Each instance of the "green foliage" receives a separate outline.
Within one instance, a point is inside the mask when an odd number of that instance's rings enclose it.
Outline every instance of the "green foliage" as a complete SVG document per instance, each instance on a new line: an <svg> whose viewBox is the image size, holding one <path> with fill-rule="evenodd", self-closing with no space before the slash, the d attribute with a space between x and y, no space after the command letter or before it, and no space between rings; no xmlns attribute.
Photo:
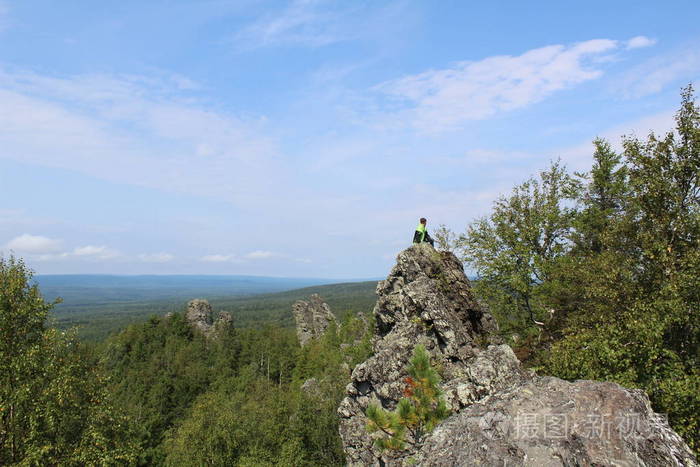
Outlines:
<svg viewBox="0 0 700 467"><path fill-rule="evenodd" d="M113 409L106 387L106 380L95 360L77 340L74 332L66 333L45 327L46 317L53 304L44 301L36 285L29 285L32 275L22 261L12 258L0 258L0 464L30 465L93 465L132 464L136 462L138 451L128 420Z"/></svg>
<svg viewBox="0 0 700 467"><path fill-rule="evenodd" d="M104 352L103 363L111 376L112 384L110 389L122 411L131 417L140 430L142 444L146 450L146 459L151 462L163 455L157 450L165 431L171 427L174 421L183 417L187 409L197 396L206 390L211 381L211 369L218 363L219 371L225 371L225 364L217 361L218 353L211 352L203 336L198 333L194 333L181 314L175 314L168 318L152 318L144 324L133 325L107 342Z"/></svg>
<svg viewBox="0 0 700 467"><path fill-rule="evenodd" d="M506 331L519 331L513 323L522 323L519 303L535 302L534 317L539 316L537 310L550 309L553 316L544 320L543 333L537 343L525 342L531 349L539 352L533 362L549 373L568 379L584 378L615 381L626 386L645 389L656 411L668 414L670 423L696 453L700 453L700 272L700 114L690 86L682 92L675 130L662 136L651 134L645 139L624 138L622 154L617 154L605 140L595 140L594 164L588 174L579 174L582 184L572 184L564 173L548 178L554 182L547 202L527 183L515 189L514 195L497 203L490 218L478 221L466 234L468 257L481 276L477 287Z"/></svg>
<svg viewBox="0 0 700 467"><path fill-rule="evenodd" d="M261 330L246 330L237 335L240 347L237 368L230 377L216 379L194 402L187 416L174 425L168 433L162 447L167 465L278 465L287 466L344 465L344 457L338 433L338 418L336 410L349 380L349 368L369 355L368 343L372 328L365 325L362 320L347 316L340 326L331 325L324 335L299 348L293 331L272 327ZM301 388L302 384L313 377L315 382L306 389Z"/></svg>
<svg viewBox="0 0 700 467"><path fill-rule="evenodd" d="M293 416L297 402L294 394L269 382L266 378L256 375L251 367L221 385L221 389L205 393L195 402L190 415L181 422L173 436L166 441L164 450L167 454L166 465L284 465L308 465L304 460L304 450L294 448L297 437L286 421ZM276 462L280 457L286 457L284 464Z"/></svg>
<svg viewBox="0 0 700 467"><path fill-rule="evenodd" d="M432 431L437 424L450 415L439 387L440 378L436 370L431 366L430 357L424 346L417 345L407 370L409 375L406 379L406 387L404 391L404 396L393 411L386 410L375 404L371 404L367 407L366 414L369 421L367 427L369 433L379 433L379 437L375 438L375 445L381 450L401 450L405 448L405 444L419 445L426 434Z"/></svg>
<svg viewBox="0 0 700 467"><path fill-rule="evenodd" d="M341 326L331 325L323 336L300 348L294 330L270 325L261 328L231 329L212 340L191 329L180 312L166 318L153 317L145 323L133 325L108 341L103 352L104 365L112 375L112 389L121 410L130 415L141 431L140 441L145 450L142 462L153 465L285 465L291 466L342 465L344 461L338 430L337 408L348 382L350 367L367 358L372 327L347 312ZM308 390L301 390L302 383L313 377L318 383Z"/></svg>
<svg viewBox="0 0 700 467"><path fill-rule="evenodd" d="M504 333L528 334L538 325L542 324L547 307L542 295L542 284L547 282L558 259L569 251L571 233L576 212L571 202L578 194L579 186L560 163L552 163L549 170L541 173L538 179L532 178L515 188L510 196L501 198L495 203L492 214L474 222L460 240L465 254L464 258L478 273L479 279L475 286L476 293L488 303L490 309L499 320Z"/></svg>
<svg viewBox="0 0 700 467"><path fill-rule="evenodd" d="M459 248L460 244L458 236L453 233L450 229L443 224L441 224L433 231L432 235L437 245L437 249L443 251L455 252Z"/></svg>
<svg viewBox="0 0 700 467"><path fill-rule="evenodd" d="M592 259L585 262L586 277L599 276L609 280L593 281L587 293L591 303L581 302L577 313L568 320L563 339L555 344L545 361L549 370L568 378L584 377L613 380L629 386L641 387L648 392L656 410L668 413L670 422L696 452L700 452L698 425L700 421L700 292L700 118L698 107L694 104L692 88L683 90L681 108L676 117L676 130L661 137L652 134L644 141L628 137L623 143L624 167L618 169L615 183L610 183L617 198L608 208L609 216L598 226L597 247L583 250ZM594 177L590 187L597 185Z"/></svg>

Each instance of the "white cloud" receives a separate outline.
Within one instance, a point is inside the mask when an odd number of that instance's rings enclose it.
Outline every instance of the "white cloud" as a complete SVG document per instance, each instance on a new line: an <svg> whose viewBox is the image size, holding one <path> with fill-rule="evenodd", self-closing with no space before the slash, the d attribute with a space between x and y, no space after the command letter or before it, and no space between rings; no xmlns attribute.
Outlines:
<svg viewBox="0 0 700 467"><path fill-rule="evenodd" d="M400 110L388 116L391 121L408 121L415 127L426 132L437 132L456 128L468 121L485 119L499 113L525 107L542 100L553 93L599 77L604 73L599 64L607 53L620 47L615 40L598 39L583 42L568 46L554 45L531 50L519 56L496 56L477 61L460 62L449 68L429 71L382 83L374 88L395 99Z"/></svg>
<svg viewBox="0 0 700 467"><path fill-rule="evenodd" d="M72 255L82 257L95 257L99 259L109 259L114 258L120 256L119 252L116 251L105 246L98 246L86 245L88 246L77 247L73 250Z"/></svg>
<svg viewBox="0 0 700 467"><path fill-rule="evenodd" d="M236 257L233 255L211 254L213 255L206 255L200 258L201 261L206 262L229 262L235 260Z"/></svg>
<svg viewBox="0 0 700 467"><path fill-rule="evenodd" d="M46 261L53 261L80 258L83 259L101 259L99 260L111 259L122 256L119 252L105 246L97 246L89 245L76 247L70 251L63 251L63 241L46 237L27 234L23 234L9 241L5 246L5 249L19 253L33 260Z"/></svg>
<svg viewBox="0 0 700 467"><path fill-rule="evenodd" d="M38 254L54 253L61 250L62 241L60 240L37 235L24 234L10 240L4 248L21 253Z"/></svg>
<svg viewBox="0 0 700 467"><path fill-rule="evenodd" d="M74 249L73 254L77 256L87 256L96 255L102 253L107 249L103 246L98 247L96 246L87 245L89 246L77 247Z"/></svg>
<svg viewBox="0 0 700 467"><path fill-rule="evenodd" d="M176 257L169 253L168 253L160 252L162 253L144 254L140 254L136 257L143 262L152 263L166 263L171 261Z"/></svg>
<svg viewBox="0 0 700 467"><path fill-rule="evenodd" d="M626 49L632 49L648 47L655 45L657 41L654 39L649 38L645 36L637 36L630 39L626 42Z"/></svg>
<svg viewBox="0 0 700 467"><path fill-rule="evenodd" d="M277 256L276 254L270 251L261 250L257 250L249 253L245 255L245 258L250 259L268 259Z"/></svg>

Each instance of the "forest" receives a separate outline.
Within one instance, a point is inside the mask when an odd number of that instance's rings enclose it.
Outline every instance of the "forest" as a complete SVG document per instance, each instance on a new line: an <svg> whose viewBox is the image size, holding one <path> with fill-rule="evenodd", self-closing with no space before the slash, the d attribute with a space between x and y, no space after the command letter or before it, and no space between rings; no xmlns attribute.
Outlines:
<svg viewBox="0 0 700 467"><path fill-rule="evenodd" d="M342 316L348 310L370 312L374 304L376 281L330 284L299 288L271 293L258 293L253 289L244 294L229 290L213 289L183 289L188 295L154 299L134 298L133 289L123 290L108 288L104 291L116 297L112 300L104 300L101 291L92 291L88 294L72 289L68 289L68 297L61 296L62 302L53 309L50 316L54 321L57 328L64 329L77 328L79 337L84 341L99 342L130 324L143 321L153 315L163 315L181 310L188 299L199 297L206 297L216 310L231 312L235 317L237 327L255 327L268 324L290 327L294 321L290 312L292 304L297 300L304 299L315 293L322 295L328 304ZM58 289L54 286L48 297L59 297ZM40 289L44 291L42 281L38 281ZM161 289L159 295L167 293Z"/></svg>
<svg viewBox="0 0 700 467"><path fill-rule="evenodd" d="M368 298L360 296L356 307L330 303L340 321L319 338L300 348L288 311L285 320L237 325L235 309L233 328L212 340L190 328L181 312L136 322L98 342L82 342L74 330L58 330L47 319L55 302L44 299L23 259L11 257L0 259L0 465L242 465L327 466L344 464L336 411L353 367L370 356L373 327L356 314L367 310ZM560 160L498 199L488 215L471 223L462 234L443 227L434 232L440 248L454 251L477 276L473 289L485 307L497 318L501 333L522 361L534 371L567 379L597 379L646 390L655 411L667 414L671 425L696 453L700 453L700 187L700 112L691 85L683 90L674 130L666 134L623 138L620 151L606 140L594 139L593 165L587 173L570 173Z"/></svg>
<svg viewBox="0 0 700 467"><path fill-rule="evenodd" d="M372 327L356 316L359 310L345 309L339 325L332 324L322 337L300 349L294 327L265 324L248 328L231 327L212 340L193 329L181 312L151 317L144 322L136 323L98 343L79 341L75 330L61 331L46 325L53 303L44 301L29 269L21 259L0 259L1 311L0 376L3 382L0 399L0 463L8 465L343 465L344 459L337 431L336 411L352 368L369 356ZM303 382L313 381L302 390Z"/></svg>

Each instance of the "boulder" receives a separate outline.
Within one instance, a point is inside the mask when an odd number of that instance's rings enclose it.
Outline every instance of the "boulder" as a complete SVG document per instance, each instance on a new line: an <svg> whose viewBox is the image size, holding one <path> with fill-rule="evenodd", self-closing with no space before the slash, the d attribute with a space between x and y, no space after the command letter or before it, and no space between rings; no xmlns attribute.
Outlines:
<svg viewBox="0 0 700 467"><path fill-rule="evenodd" d="M680 437L670 427L664 417L652 411L647 395L642 390L630 390L609 382L583 381L569 382L553 377L539 377L531 379L514 389L475 403L449 419L431 433L414 459L416 464L425 466L496 465L543 467L568 466L689 466L696 465L693 455Z"/></svg>

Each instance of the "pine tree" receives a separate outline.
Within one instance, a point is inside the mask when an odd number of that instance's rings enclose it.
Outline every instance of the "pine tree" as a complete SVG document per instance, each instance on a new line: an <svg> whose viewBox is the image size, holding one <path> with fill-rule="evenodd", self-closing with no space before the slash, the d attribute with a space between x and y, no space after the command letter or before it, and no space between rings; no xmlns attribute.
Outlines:
<svg viewBox="0 0 700 467"><path fill-rule="evenodd" d="M425 435L433 430L437 424L449 415L449 410L446 405L439 386L440 378L437 372L430 364L430 357L424 346L417 345L407 370L409 375L405 380L406 385L403 398L399 402L394 411L388 411L374 404L369 405L366 412L369 421L367 428L370 433L380 433L380 437L376 439L375 444L380 450L402 450L406 444L417 445L423 441Z"/></svg>

